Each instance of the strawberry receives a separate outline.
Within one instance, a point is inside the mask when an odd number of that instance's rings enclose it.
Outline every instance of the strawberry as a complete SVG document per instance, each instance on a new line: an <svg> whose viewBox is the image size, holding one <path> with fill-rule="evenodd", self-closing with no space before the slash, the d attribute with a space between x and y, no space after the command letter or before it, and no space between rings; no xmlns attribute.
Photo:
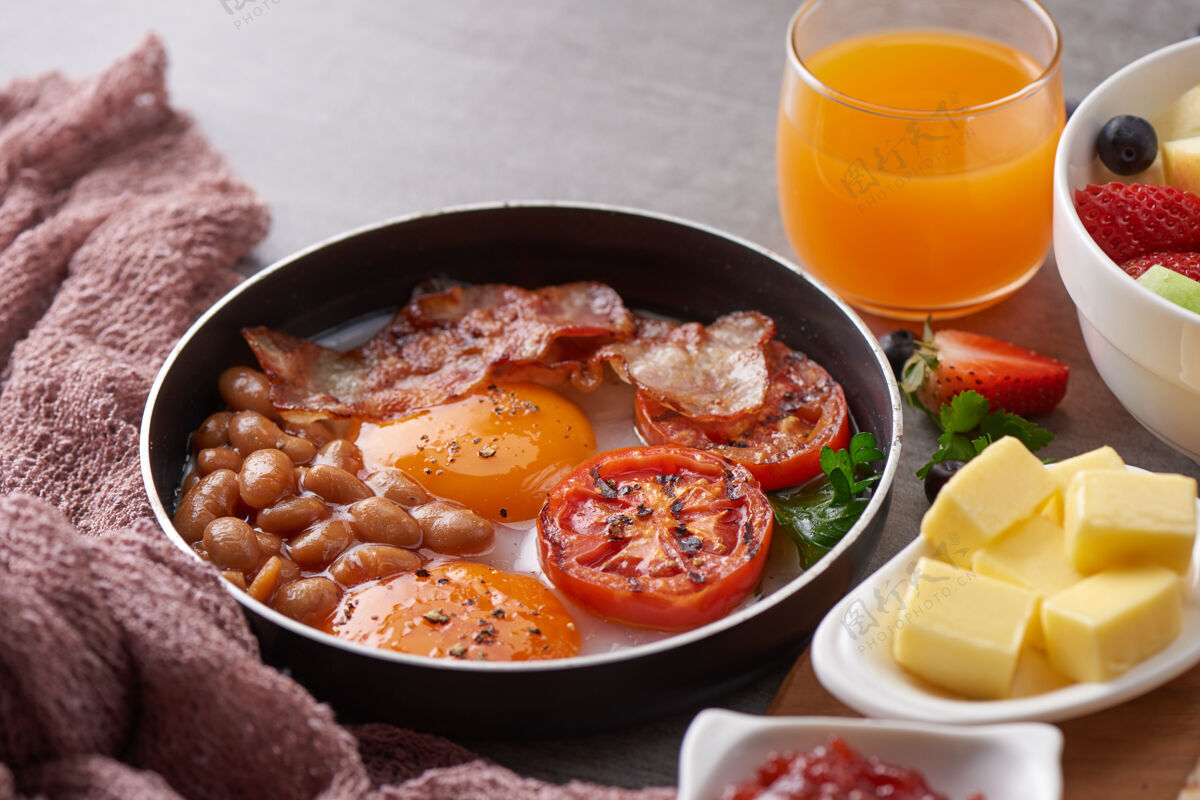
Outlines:
<svg viewBox="0 0 1200 800"><path fill-rule="evenodd" d="M1117 263L1159 251L1200 250L1200 199L1197 195L1168 186L1112 182L1104 185L1090 185L1074 193L1075 208L1086 230L1105 253Z"/></svg>
<svg viewBox="0 0 1200 800"><path fill-rule="evenodd" d="M1138 277L1152 266L1157 264L1194 280L1200 281L1200 252L1164 252L1142 256L1128 260L1121 264L1121 268L1134 278Z"/></svg>
<svg viewBox="0 0 1200 800"><path fill-rule="evenodd" d="M916 351L905 364L901 386L904 391L915 396L926 408L935 413L958 393L967 390L974 390L988 399L993 409L1001 408L1013 414L1026 415L1049 412L1060 402L1066 391L1069 367L1057 360L1001 340L976 333L948 329L933 333L927 325L924 340L918 342Z"/></svg>

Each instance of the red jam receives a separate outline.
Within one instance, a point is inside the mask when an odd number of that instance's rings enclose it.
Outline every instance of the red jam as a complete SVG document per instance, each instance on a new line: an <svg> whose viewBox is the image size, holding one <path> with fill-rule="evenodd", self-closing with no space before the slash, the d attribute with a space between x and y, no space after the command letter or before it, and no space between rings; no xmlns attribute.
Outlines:
<svg viewBox="0 0 1200 800"><path fill-rule="evenodd" d="M893 800L949 800L946 796L929 788L921 774L915 770L884 763L873 757L865 757L837 737L831 737L829 745L817 747L805 754L774 754L757 770L757 780L728 788L723 793L720 800L871 800L878 797ZM985 800L981 794L974 794L967 800Z"/></svg>

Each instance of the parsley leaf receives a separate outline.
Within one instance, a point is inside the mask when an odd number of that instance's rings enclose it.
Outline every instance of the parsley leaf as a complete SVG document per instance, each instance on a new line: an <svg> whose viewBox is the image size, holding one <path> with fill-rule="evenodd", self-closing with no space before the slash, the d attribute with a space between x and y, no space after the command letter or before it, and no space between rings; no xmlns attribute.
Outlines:
<svg viewBox="0 0 1200 800"><path fill-rule="evenodd" d="M876 444L875 436L868 432L860 432L852 437L847 449L835 451L827 446L821 450L820 463L827 480L815 489L810 484L769 493L768 497L774 510L777 523L796 545L802 567L808 569L841 540L859 518L869 502L871 488L881 477L870 464L885 457Z"/></svg>
<svg viewBox="0 0 1200 800"><path fill-rule="evenodd" d="M991 442L1006 435L1010 435L1021 440L1032 452L1047 445L1054 438L1054 434L1040 427L1034 423L1020 416L1002 410L998 410L987 415L980 425L980 431L983 436L988 436Z"/></svg>
<svg viewBox="0 0 1200 800"><path fill-rule="evenodd" d="M1033 452L1047 445L1054 438L1054 434L1018 415L1002 410L991 411L989 400L975 391L968 390L953 397L949 403L943 404L937 415L929 414L943 432L938 438L938 449L916 473L918 478L924 479L934 464L947 460L969 461L984 450L991 443L1004 436L1014 436Z"/></svg>
<svg viewBox="0 0 1200 800"><path fill-rule="evenodd" d="M990 404L987 398L974 391L966 391L954 396L949 403L943 404L938 415L938 420L942 429L947 432L958 433L966 433L979 426L986 416L988 412Z"/></svg>

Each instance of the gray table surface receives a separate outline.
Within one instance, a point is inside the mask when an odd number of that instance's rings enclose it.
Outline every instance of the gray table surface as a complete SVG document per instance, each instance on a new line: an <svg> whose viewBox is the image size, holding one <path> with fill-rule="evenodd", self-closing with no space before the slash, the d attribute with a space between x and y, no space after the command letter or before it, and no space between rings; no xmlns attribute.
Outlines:
<svg viewBox="0 0 1200 800"><path fill-rule="evenodd" d="M0 16L0 79L57 69L78 76L99 70L152 28L165 38L171 60L170 84L175 105L192 113L241 176L260 191L273 210L272 232L256 251L255 262L263 265L336 232L381 219L458 204L511 199L592 201L638 207L700 221L789 253L775 208L774 131L786 24L798 0L404 0L400 2L281 0L70 1L6 5ZM1152 438L1115 401L1090 364L1069 302L1051 258L1035 279L1006 302L955 325L1014 340L1072 365L1067 401L1043 422L1059 435L1045 453L1060 457L1110 442L1134 465L1198 475L1200 468ZM1122 64L1190 33L1200 22L1195 0L1047 0L1064 36L1064 77L1067 95L1078 99ZM629 730L572 740L466 742L523 774L559 780L578 778L630 786L673 784L679 744L689 713ZM891 514L875 563L881 563L911 539L926 502L912 473L934 446L933 430L910 413ZM756 713L765 709L787 669L784 664L719 704ZM892 327L885 321L869 320L878 334Z"/></svg>

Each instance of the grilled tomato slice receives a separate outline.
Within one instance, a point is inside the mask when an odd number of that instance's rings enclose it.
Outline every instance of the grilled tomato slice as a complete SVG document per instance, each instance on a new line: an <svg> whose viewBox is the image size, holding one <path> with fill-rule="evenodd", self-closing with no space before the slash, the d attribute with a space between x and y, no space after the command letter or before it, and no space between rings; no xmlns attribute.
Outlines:
<svg viewBox="0 0 1200 800"><path fill-rule="evenodd" d="M765 403L759 412L728 421L699 422L665 406L638 390L635 401L635 425L643 440L649 445L672 444L712 451L747 468L765 491L801 484L821 473L819 458L822 448L827 445L836 450L848 446L850 433L847 407L842 388L820 365L774 339L765 345L770 377Z"/></svg>
<svg viewBox="0 0 1200 800"><path fill-rule="evenodd" d="M739 604L759 581L768 553L773 515L768 501L749 471L710 452L670 445L619 449L595 455L566 476L551 491L537 521L541 562L546 575L560 591L597 615L629 625L666 630L687 630L720 618Z"/></svg>

